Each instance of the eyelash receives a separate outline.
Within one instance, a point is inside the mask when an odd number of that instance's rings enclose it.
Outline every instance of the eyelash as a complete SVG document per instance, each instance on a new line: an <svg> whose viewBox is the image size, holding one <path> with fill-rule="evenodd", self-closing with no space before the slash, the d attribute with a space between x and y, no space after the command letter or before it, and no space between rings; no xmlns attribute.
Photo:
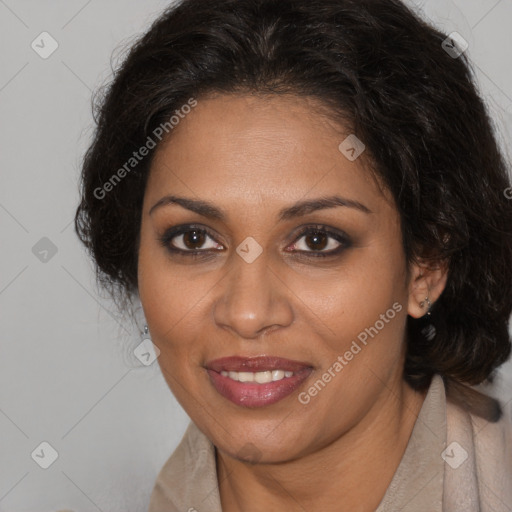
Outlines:
<svg viewBox="0 0 512 512"><path fill-rule="evenodd" d="M192 231L196 231L205 234L213 240L215 239L211 232L207 229L198 225L184 225L168 229L163 235L158 238L161 245L173 254L178 254L193 258L205 258L211 256L215 249L201 250L185 250L174 247L170 244L173 238ZM346 234L334 232L324 225L312 225L305 228L299 233L291 245L295 245L299 240L305 236L313 234L324 234L340 243L340 246L333 250L320 252L316 251L298 251L302 255L306 255L315 258L335 257L343 251L351 246L351 241Z"/></svg>

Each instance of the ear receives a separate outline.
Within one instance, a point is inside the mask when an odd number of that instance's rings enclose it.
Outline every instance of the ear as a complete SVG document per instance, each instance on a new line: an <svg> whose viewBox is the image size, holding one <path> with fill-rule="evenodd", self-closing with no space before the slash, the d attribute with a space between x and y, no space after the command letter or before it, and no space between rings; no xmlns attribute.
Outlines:
<svg viewBox="0 0 512 512"><path fill-rule="evenodd" d="M410 271L409 291L408 306L407 310L409 315L415 318L419 318L425 315L428 310L428 305L425 299L428 298L433 305L441 295L445 288L448 275L448 261L439 262L435 265L429 264L423 261L411 264Z"/></svg>

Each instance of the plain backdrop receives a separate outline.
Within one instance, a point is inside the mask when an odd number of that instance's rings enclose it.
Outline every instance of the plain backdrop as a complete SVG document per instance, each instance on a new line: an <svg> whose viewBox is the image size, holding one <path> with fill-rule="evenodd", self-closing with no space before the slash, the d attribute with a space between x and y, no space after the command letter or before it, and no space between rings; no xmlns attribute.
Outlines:
<svg viewBox="0 0 512 512"><path fill-rule="evenodd" d="M118 320L114 307L95 287L93 269L71 225L78 199L79 164L92 135L91 93L109 77L111 56L147 28L150 22L169 4L162 0L36 0L0 0L0 215L1 237L0 268L0 512L47 512L67 509L77 511L139 512L146 510L156 475L183 435L189 419L166 387L157 363L146 367L132 353L142 339L138 327ZM512 0L416 0L413 4L447 33L458 31L469 43L468 53L475 66L481 90L486 99L505 151L509 154L512 131L512 78L510 49L512 45ZM507 363L494 391L508 401L512 398L512 365ZM58 457L46 470L39 465L44 457ZM49 57L42 58L54 45L59 45Z"/></svg>

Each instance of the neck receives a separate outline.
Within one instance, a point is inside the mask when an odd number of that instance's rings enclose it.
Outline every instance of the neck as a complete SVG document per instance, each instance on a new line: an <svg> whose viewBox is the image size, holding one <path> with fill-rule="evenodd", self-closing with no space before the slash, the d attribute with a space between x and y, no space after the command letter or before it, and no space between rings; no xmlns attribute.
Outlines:
<svg viewBox="0 0 512 512"><path fill-rule="evenodd" d="M415 392L401 378L393 388L385 387L382 396L364 418L353 428L319 450L300 458L276 464L261 464L251 465L235 459L217 450L217 467L222 510L226 512L273 510L337 510L341 512L373 512L382 500L403 455L426 394Z"/></svg>

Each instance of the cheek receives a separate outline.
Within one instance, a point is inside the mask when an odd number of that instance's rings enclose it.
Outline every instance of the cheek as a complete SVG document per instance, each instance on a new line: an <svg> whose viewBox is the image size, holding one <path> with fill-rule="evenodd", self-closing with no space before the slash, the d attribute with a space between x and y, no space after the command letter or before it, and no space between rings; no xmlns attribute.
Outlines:
<svg viewBox="0 0 512 512"><path fill-rule="evenodd" d="M327 325L334 325L333 330L340 334L346 333L357 334L354 330L360 330L371 325L397 301L405 307L403 302L407 296L407 291L404 272L404 262L400 251L381 251L376 248L362 248L354 251L345 263L344 268L329 278L323 280L306 291L304 296L314 308L321 318L326 320Z"/></svg>
<svg viewBox="0 0 512 512"><path fill-rule="evenodd" d="M146 320L151 327L151 332L154 342L161 341L168 335L172 334L179 322L187 313L187 296L193 293L193 287L186 286L177 269L171 267L165 253L143 228L138 261L138 282L139 294Z"/></svg>
<svg viewBox="0 0 512 512"><path fill-rule="evenodd" d="M301 296L317 318L316 323L320 328L325 346L323 347L326 357L323 362L328 368L334 363L339 355L347 355L343 373L347 375L351 373L351 382L363 381L375 374L384 377L398 362L402 355L407 305L407 286L405 274L405 259L400 244L391 240L386 244L383 239L380 247L367 247L355 250L346 262L345 270L339 272L316 286L310 286Z"/></svg>
<svg viewBox="0 0 512 512"><path fill-rule="evenodd" d="M215 286L218 275L213 273L195 274L187 270L186 266L173 265L165 252L149 239L148 244L142 245L139 254L139 294L147 322L150 326L152 340L162 352L159 358L160 367L176 375L183 375L191 369L197 369L198 362L202 361L201 345L205 341L200 339L200 330L209 314L207 307L209 293Z"/></svg>
<svg viewBox="0 0 512 512"><path fill-rule="evenodd" d="M151 254L152 250L141 250L139 254L139 293L145 316L150 328L152 341L160 350L158 361L162 374L174 396L190 415L201 416L201 410L195 411L195 407L206 406L197 397L201 397L201 390L206 384L206 374L198 364L202 360L201 345L199 333L199 316L205 317L200 311L200 300L206 292L199 280L191 281L185 272L176 267L172 267L166 259L160 255L158 249ZM190 399L191 394L195 396L195 400Z"/></svg>
<svg viewBox="0 0 512 512"><path fill-rule="evenodd" d="M145 265L143 256L140 264L143 270L139 283L139 292L146 319L150 325L152 335L161 341L165 339L181 339L174 334L190 321L190 317L194 315L194 305L201 296L201 292L189 281L180 276L176 271L167 266L157 264L153 259L150 265Z"/></svg>

